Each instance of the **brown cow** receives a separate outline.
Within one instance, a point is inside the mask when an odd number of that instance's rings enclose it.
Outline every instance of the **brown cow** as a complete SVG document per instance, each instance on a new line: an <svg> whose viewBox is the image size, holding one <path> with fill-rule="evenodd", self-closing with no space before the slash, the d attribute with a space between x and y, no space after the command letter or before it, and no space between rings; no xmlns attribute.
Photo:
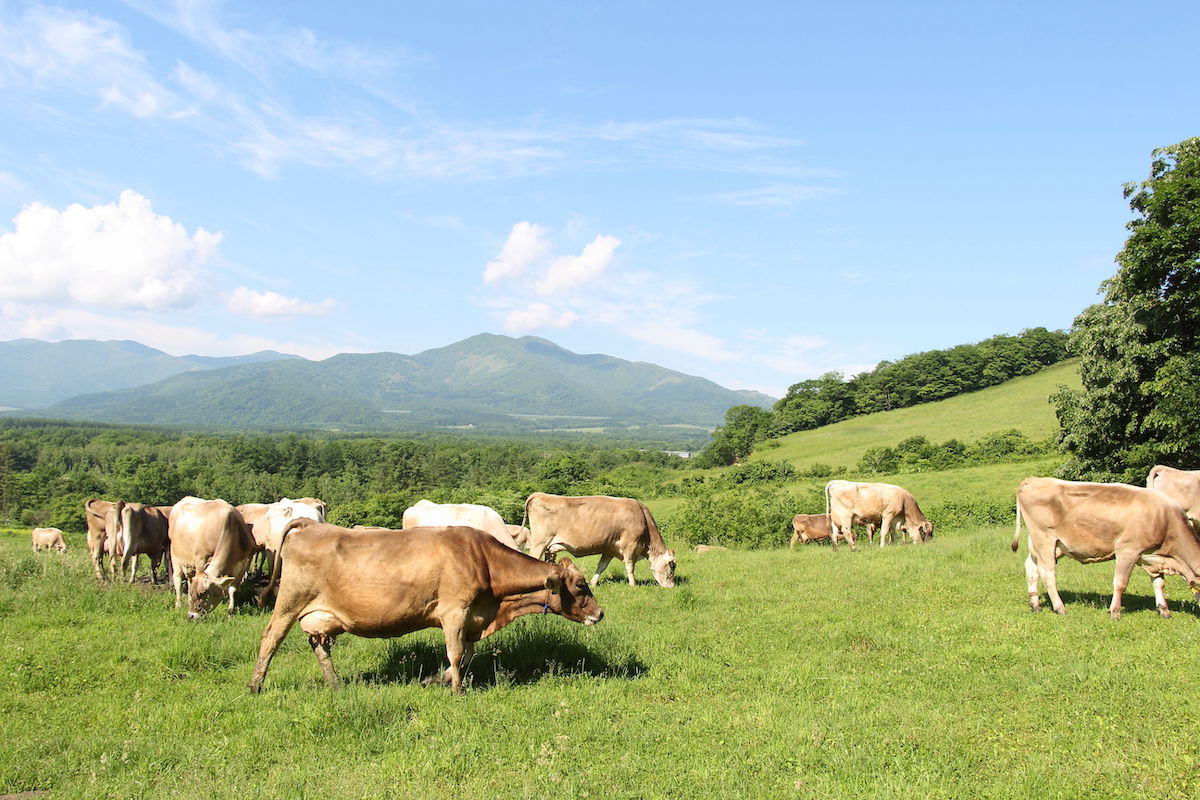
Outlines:
<svg viewBox="0 0 1200 800"><path fill-rule="evenodd" d="M788 548L793 548L797 542L806 543L810 541L818 541L830 538L831 534L831 527L829 514L798 514L793 517L792 526L794 532ZM866 523L868 539L872 542L876 524Z"/></svg>
<svg viewBox="0 0 1200 800"><path fill-rule="evenodd" d="M392 531L356 531L300 518L288 525L281 553L283 565L278 602L262 636L258 660L248 689L258 693L272 658L290 627L299 619L329 685L338 685L329 652L337 635L346 632L370 638L389 638L430 627L443 628L449 666L442 676L456 694L462 693L462 673L472 657L475 642L497 631L522 614L551 612L590 626L604 617L581 572L566 559L556 565L545 563L504 546L484 531L463 527L413 528L398 536Z"/></svg>
<svg viewBox="0 0 1200 800"><path fill-rule="evenodd" d="M1174 502L1182 508L1194 527L1200 532L1200 471L1182 470L1162 465L1156 465L1148 474L1146 486L1164 493Z"/></svg>
<svg viewBox="0 0 1200 800"><path fill-rule="evenodd" d="M234 595L244 576L255 545L241 516L233 506L223 500L205 500L194 497L185 497L174 506L169 519L172 578L176 595L175 608L181 606L181 584L185 577L189 583L189 618L197 618L219 602L223 594L227 594L229 614L234 610Z"/></svg>
<svg viewBox="0 0 1200 800"><path fill-rule="evenodd" d="M575 556L601 555L591 582L594 586L613 557L620 557L625 564L629 585L635 585L634 568L636 560L649 559L654 579L663 587L674 588L675 552L666 547L653 517L648 508L636 499L601 496L567 497L537 492L527 498L525 511L530 531L528 539L530 555L538 559L548 552L551 556L564 550Z"/></svg>
<svg viewBox="0 0 1200 800"><path fill-rule="evenodd" d="M109 511L112 520L107 526L113 540L113 554L110 558L110 569L114 577L118 571L123 575L128 571L128 580L131 584L135 578L138 556L145 553L151 560L150 574L152 583L158 584L157 569L168 549L168 519L171 507L164 507L117 501ZM164 569L164 581L167 573Z"/></svg>
<svg viewBox="0 0 1200 800"><path fill-rule="evenodd" d="M1116 559L1110 613L1113 619L1120 618L1122 597L1134 565L1142 565L1151 576L1158 610L1163 617L1170 617L1162 587L1164 574L1180 574L1187 580L1195 596L1200 597L1200 541L1181 509L1158 491L1121 484L1074 482L1042 477L1029 477L1020 484L1016 498L1016 528L1011 547L1017 552L1023 515L1028 529L1027 584L1030 610L1039 611L1038 579L1045 587L1055 613L1066 613L1056 587L1055 562L1065 554L1084 564Z"/></svg>
<svg viewBox="0 0 1200 800"><path fill-rule="evenodd" d="M839 535L844 536L850 543L852 550L856 549L852 526L859 523L877 525L880 533L880 547L884 546L897 527L904 530L914 542L923 541L933 537L933 527L919 507L911 493L901 487L884 483L861 483L842 480L831 480L825 486L826 507L830 517L832 546L836 548Z"/></svg>
<svg viewBox="0 0 1200 800"><path fill-rule="evenodd" d="M91 498L84 502L87 531L87 543L95 574L96 580L103 580L102 564L104 556L111 551L113 543L110 538L107 526L109 512L115 504L110 501L106 501L95 498Z"/></svg>
<svg viewBox="0 0 1200 800"><path fill-rule="evenodd" d="M61 530L54 527L40 527L32 530L31 535L32 551L36 553L43 549L56 549L60 552L64 552L68 549Z"/></svg>

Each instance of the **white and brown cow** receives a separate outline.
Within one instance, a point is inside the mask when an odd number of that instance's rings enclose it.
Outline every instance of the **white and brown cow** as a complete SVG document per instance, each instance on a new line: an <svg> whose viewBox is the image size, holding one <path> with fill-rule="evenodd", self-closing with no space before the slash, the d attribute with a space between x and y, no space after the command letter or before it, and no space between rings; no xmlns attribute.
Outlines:
<svg viewBox="0 0 1200 800"><path fill-rule="evenodd" d="M844 536L855 550L855 539L852 526L856 524L875 524L880 535L880 547L884 546L897 528L901 529L915 542L925 541L933 537L933 526L921 510L912 494L901 487L884 483L870 483L833 480L825 485L826 508L830 517L832 546L836 548L839 536Z"/></svg>
<svg viewBox="0 0 1200 800"><path fill-rule="evenodd" d="M1055 613L1067 613L1056 588L1055 564L1064 554L1086 564L1116 559L1110 613L1113 619L1120 617L1122 597L1133 567L1140 565L1151 575L1158 612L1165 617L1171 616L1163 592L1163 575L1180 574L1187 580L1194 594L1200 597L1200 541L1181 509L1159 491L1121 484L1075 482L1043 477L1029 477L1020 484L1016 497L1016 528L1011 547L1017 551L1023 517L1028 529L1028 555L1025 563L1030 610L1039 611L1038 580L1044 585Z"/></svg>
<svg viewBox="0 0 1200 800"><path fill-rule="evenodd" d="M636 560L649 559L655 581L662 587L674 588L676 560L674 551L667 548L650 510L637 499L602 496L568 497L537 492L530 495L526 502L526 516L530 533L528 538L530 555L537 558L565 551L575 556L601 555L591 581L594 586L613 558L621 558L625 565L629 584L635 586L634 568Z"/></svg>
<svg viewBox="0 0 1200 800"><path fill-rule="evenodd" d="M269 574L272 570L284 528L293 518L306 518L321 522L325 522L326 506L325 502L315 498L290 499L285 497L271 504L255 503L243 504L236 507L246 523L249 531L255 542L257 554L261 556L261 571Z"/></svg>
<svg viewBox="0 0 1200 800"><path fill-rule="evenodd" d="M1182 508L1194 527L1200 532L1200 471L1192 470L1183 470L1163 465L1155 465L1148 474L1146 484L1147 488L1155 489L1165 494L1174 502Z"/></svg>
<svg viewBox="0 0 1200 800"><path fill-rule="evenodd" d="M218 603L227 594L229 614L234 610L234 595L244 576L256 546L239 512L224 500L208 500L186 496L175 505L170 515L170 547L172 562L172 578L176 595L176 609L181 605L182 579L189 581L189 618L196 618Z"/></svg>
<svg viewBox="0 0 1200 800"><path fill-rule="evenodd" d="M457 693L462 693L462 674L473 655L474 643L502 628L517 617L531 613L553 613L590 626L604 617L582 573L567 559L551 565L504 546L487 533L467 527L413 528L398 536L394 531L351 530L300 518L288 525L281 550L282 570L279 597L261 639L259 655L249 688L252 693L259 692L272 658L290 627L297 621L307 636L327 682L333 687L339 683L329 654L336 637L344 632L370 638L388 638L431 627L443 628L449 665L442 678Z"/></svg>
<svg viewBox="0 0 1200 800"><path fill-rule="evenodd" d="M407 529L419 527L462 526L475 528L487 532L507 547L516 550L520 549L500 514L488 506L472 504L440 504L423 499L405 510L402 519L402 528Z"/></svg>
<svg viewBox="0 0 1200 800"><path fill-rule="evenodd" d="M67 548L62 531L55 527L38 527L31 531L32 552L36 553L43 549L56 549L60 552L65 552Z"/></svg>

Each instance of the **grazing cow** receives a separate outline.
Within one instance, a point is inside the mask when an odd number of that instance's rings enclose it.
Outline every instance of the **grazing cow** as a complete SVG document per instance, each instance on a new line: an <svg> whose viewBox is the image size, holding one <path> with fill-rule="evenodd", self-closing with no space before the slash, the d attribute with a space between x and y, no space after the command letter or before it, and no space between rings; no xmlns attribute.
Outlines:
<svg viewBox="0 0 1200 800"><path fill-rule="evenodd" d="M283 564L279 598L262 636L258 660L248 689L258 693L272 657L289 629L298 620L309 641L328 684L338 685L330 654L336 636L346 632L365 637L388 638L430 627L443 628L449 665L442 678L456 694L462 694L462 673L472 657L475 642L495 632L523 614L551 612L591 626L604 617L581 572L568 559L550 565L501 545L487 533L466 527L413 528L400 537L389 531L356 531L299 518L287 526L281 554Z"/></svg>
<svg viewBox="0 0 1200 800"><path fill-rule="evenodd" d="M1147 488L1155 489L1165 494L1174 502L1182 508L1194 527L1200 532L1200 471L1182 470L1162 465L1157 465L1149 472L1146 483Z"/></svg>
<svg viewBox="0 0 1200 800"><path fill-rule="evenodd" d="M418 527L464 526L471 527L487 532L507 547L516 550L520 549L500 514L490 507L472 504L439 504L423 499L405 510L402 519L402 528L407 529Z"/></svg>
<svg viewBox="0 0 1200 800"><path fill-rule="evenodd" d="M1113 619L1120 618L1122 597L1134 565L1142 565L1152 578L1157 609L1162 617L1170 617L1162 587L1165 574L1180 574L1187 580L1194 594L1200 599L1200 541L1181 509L1160 492L1122 484L1074 482L1042 477L1029 477L1020 484L1016 497L1016 528L1011 547L1017 552L1023 516L1028 530L1027 582L1030 610L1039 611L1038 580L1044 585L1055 613L1066 614L1056 587L1055 564L1065 554L1084 564L1116 559L1110 613Z"/></svg>
<svg viewBox="0 0 1200 800"><path fill-rule="evenodd" d="M109 527L114 543L114 555L110 559L110 569L115 577L117 570L123 575L128 571L128 580L131 584L135 578L138 556L145 553L151 560L151 583L158 583L157 569L168 549L168 519L171 506L164 515L163 507L117 501L109 512L115 521Z"/></svg>
<svg viewBox="0 0 1200 800"><path fill-rule="evenodd" d="M911 493L901 487L884 483L860 483L842 480L831 480L825 486L826 505L831 527L831 545L836 548L839 535L844 536L850 543L852 550L856 549L852 526L859 523L877 525L880 536L880 547L884 546L897 527L903 530L915 542L931 539L933 535L933 526L924 515Z"/></svg>
<svg viewBox="0 0 1200 800"><path fill-rule="evenodd" d="M31 531L32 551L36 553L43 549L56 549L60 552L64 552L68 549L60 529L53 527L39 527Z"/></svg>
<svg viewBox="0 0 1200 800"><path fill-rule="evenodd" d="M699 554L707 553L717 551L729 551L728 547L717 545L713 545L699 544L692 548L693 552Z"/></svg>
<svg viewBox="0 0 1200 800"><path fill-rule="evenodd" d="M189 583L189 618L197 618L219 602L223 594L227 594L229 614L234 610L234 595L244 576L255 545L241 516L234 507L223 500L205 500L194 497L185 497L174 506L169 518L172 578L176 595L175 608L181 606L181 584L185 577Z"/></svg>
<svg viewBox="0 0 1200 800"><path fill-rule="evenodd" d="M525 514L529 524L529 554L538 559L548 552L551 556L564 550L575 556L601 555L591 582L595 586L613 557L620 557L625 564L629 585L635 585L634 570L635 562L644 558L650 561L653 576L660 586L674 588L675 552L666 547L652 514L646 506L636 499L601 496L567 497L537 492L527 497Z"/></svg>
<svg viewBox="0 0 1200 800"><path fill-rule="evenodd" d="M106 501L95 498L91 498L84 502L87 531L87 544L96 579L102 581L104 577L102 569L104 555L111 553L113 545L113 539L109 534L108 527L109 512L115 504L110 501Z"/></svg>

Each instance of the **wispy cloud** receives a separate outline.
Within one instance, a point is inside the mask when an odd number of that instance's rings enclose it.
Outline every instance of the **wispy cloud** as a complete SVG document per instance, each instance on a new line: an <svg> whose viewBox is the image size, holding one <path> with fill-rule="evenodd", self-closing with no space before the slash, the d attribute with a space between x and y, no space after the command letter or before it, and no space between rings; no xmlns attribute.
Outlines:
<svg viewBox="0 0 1200 800"><path fill-rule="evenodd" d="M701 199L721 205L780 207L792 206L843 194L844 190L834 187L814 185L788 184L772 184L770 185L735 191L702 195Z"/></svg>
<svg viewBox="0 0 1200 800"><path fill-rule="evenodd" d="M308 302L282 295L273 291L260 292L244 286L236 289L230 297L228 307L233 313L264 319L273 319L303 316L319 316L327 314L335 305L335 300L327 299L318 303Z"/></svg>

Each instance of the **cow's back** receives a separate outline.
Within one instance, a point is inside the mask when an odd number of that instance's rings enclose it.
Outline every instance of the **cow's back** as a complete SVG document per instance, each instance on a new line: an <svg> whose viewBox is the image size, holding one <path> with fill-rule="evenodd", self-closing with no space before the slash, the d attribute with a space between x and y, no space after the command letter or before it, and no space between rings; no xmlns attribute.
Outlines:
<svg viewBox="0 0 1200 800"><path fill-rule="evenodd" d="M630 544L646 536L646 523L641 502L634 499L603 496L571 497L534 493L527 503L531 541L558 541L567 545L569 550L579 556L607 553L620 556L623 544Z"/></svg>
<svg viewBox="0 0 1200 800"><path fill-rule="evenodd" d="M238 511L224 500L206 500L187 496L173 507L169 520L172 560L201 570L219 549L225 537L244 537L249 543L253 542Z"/></svg>

